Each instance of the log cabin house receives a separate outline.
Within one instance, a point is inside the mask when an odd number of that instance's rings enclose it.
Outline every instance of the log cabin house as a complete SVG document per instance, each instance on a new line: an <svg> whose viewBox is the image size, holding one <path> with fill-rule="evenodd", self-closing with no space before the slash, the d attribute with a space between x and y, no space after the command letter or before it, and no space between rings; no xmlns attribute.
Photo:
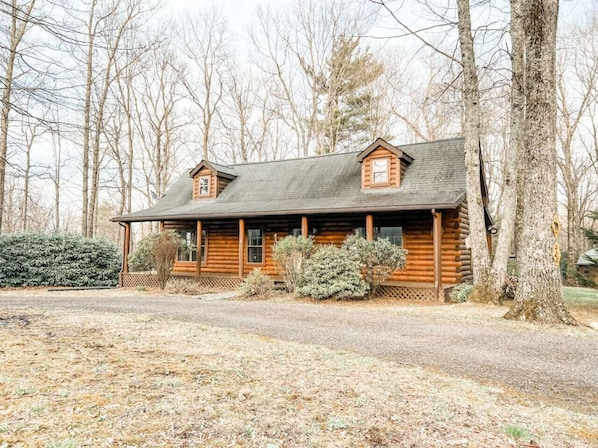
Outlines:
<svg viewBox="0 0 598 448"><path fill-rule="evenodd" d="M581 254L576 264L577 269L578 273L584 277L590 282L598 284L598 249L591 249Z"/></svg>
<svg viewBox="0 0 598 448"><path fill-rule="evenodd" d="M161 228L174 230L199 249L180 253L172 275L193 276L207 285L234 287L255 267L276 277L276 269L272 257L272 247L276 240L290 234L314 237L315 243L340 245L347 235L358 232L369 239L384 237L408 250L406 267L395 271L382 288L383 295L396 298L431 300L444 300L443 291L473 276L468 242L469 226L466 196L463 139L454 139L398 146L394 146L379 138L364 150L289 160L223 165L204 160L181 176L158 202L150 208L111 219L125 226L121 286L137 286L144 280L129 271L126 262L130 246L131 222L158 221Z"/></svg>

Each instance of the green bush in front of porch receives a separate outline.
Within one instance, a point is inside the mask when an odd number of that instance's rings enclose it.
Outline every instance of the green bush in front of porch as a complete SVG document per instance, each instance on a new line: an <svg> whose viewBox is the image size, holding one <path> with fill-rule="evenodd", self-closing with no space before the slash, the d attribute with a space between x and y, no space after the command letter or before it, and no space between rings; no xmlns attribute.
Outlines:
<svg viewBox="0 0 598 448"><path fill-rule="evenodd" d="M360 273L360 266L358 262L348 251L340 249L334 246L320 246L312 257L305 263L301 283L297 291L300 294L319 300L330 298L341 299L360 298L365 296L369 289L368 285L363 279Z"/></svg>

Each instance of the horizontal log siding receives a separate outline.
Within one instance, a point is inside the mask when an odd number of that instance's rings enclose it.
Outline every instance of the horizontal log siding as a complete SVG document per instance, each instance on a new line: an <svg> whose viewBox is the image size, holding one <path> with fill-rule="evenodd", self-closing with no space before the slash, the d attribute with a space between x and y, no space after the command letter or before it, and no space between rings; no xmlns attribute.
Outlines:
<svg viewBox="0 0 598 448"><path fill-rule="evenodd" d="M374 227L402 225L403 229L403 247L409 251L405 268L396 271L388 281L414 283L432 283L434 279L433 262L432 216L430 211L395 214L374 215ZM470 275L471 268L469 251L464 249L464 224L467 220L466 207L461 207L456 210L443 210L443 232L441 245L442 251L442 284L454 284L459 282L463 276ZM202 220L202 226L208 233L206 263L202 264L202 272L215 274L219 273L229 275L238 273L238 220L224 220L220 221ZM272 247L277 239L285 238L292 228L301 228L301 216L294 216L266 219L245 219L245 229L260 228L264 230L264 258L261 264L247 264L247 250L245 245L244 254L245 263L244 275L259 267L262 271L271 275L277 274L272 255ZM332 244L339 247L346 237L354 232L354 228L365 228L365 215L345 215L341 216L308 217L309 230L316 229L315 240L316 244ZM174 222L166 221L165 229L195 229L195 222ZM196 264L192 262L176 262L174 272L194 272Z"/></svg>
<svg viewBox="0 0 598 448"><path fill-rule="evenodd" d="M217 184L218 186L217 191L217 195L219 195L225 188L230 182L230 180L219 177L217 179Z"/></svg>
<svg viewBox="0 0 598 448"><path fill-rule="evenodd" d="M238 220L214 221L202 220L202 226L207 232L207 256L206 263L202 265L202 272L211 273L238 274L238 241L239 235Z"/></svg>
<svg viewBox="0 0 598 448"><path fill-rule="evenodd" d="M238 220L214 221L202 220L202 230L207 231L207 257L206 261L202 263L202 272L210 273L237 274L238 252ZM166 221L164 224L164 230L196 230L196 221ZM196 273L196 262L184 262L176 261L172 272L179 273Z"/></svg>
<svg viewBox="0 0 598 448"><path fill-rule="evenodd" d="M395 154L383 148L378 148L368 155L362 162L362 188L374 188L395 187L399 186L400 180L400 167L399 160ZM379 158L382 157L389 157L390 161L389 184L380 185L380 184L372 184L372 159Z"/></svg>
<svg viewBox="0 0 598 448"><path fill-rule="evenodd" d="M348 235L353 234L355 229L360 227L365 228L365 216L358 216L354 217L350 216L339 216L341 217L329 218L315 218L309 219L309 228L311 229L316 228L317 230L314 240L315 244L333 244L339 248Z"/></svg>
<svg viewBox="0 0 598 448"><path fill-rule="evenodd" d="M217 197L218 191L217 181L217 177L211 172L209 168L204 167L194 176L193 181L193 199L202 199L213 198ZM210 176L210 185L209 196L199 196L199 178L202 176Z"/></svg>
<svg viewBox="0 0 598 448"><path fill-rule="evenodd" d="M434 262L433 249L432 216L430 211L399 215L394 219L395 225L403 225L403 247L408 250L407 261L405 268L395 271L388 281L407 282L421 282L430 283L434 281ZM442 276L442 284L456 284L460 278L461 262L459 258L459 229L456 229L455 211L443 211L441 250ZM385 225L393 225L392 220L374 216L374 226Z"/></svg>
<svg viewBox="0 0 598 448"><path fill-rule="evenodd" d="M286 217L266 219L246 219L245 224L246 229L262 228L263 232L263 263L259 264L247 263L247 242L245 245L244 256L245 262L244 271L244 275L246 275L256 268L260 268L262 272L272 275L278 275L273 258L272 247L276 241L281 239L288 235L292 228L301 229L301 217Z"/></svg>
<svg viewBox="0 0 598 448"><path fill-rule="evenodd" d="M460 270L460 281L472 280L473 276L471 260L471 249L466 247L466 240L470 235L469 226L468 207L467 202L464 201L454 214L457 216L457 223L459 227L459 259L461 263Z"/></svg>
<svg viewBox="0 0 598 448"><path fill-rule="evenodd" d="M389 279L390 281L409 282L425 282L429 283L434 281L433 260L432 217L431 212L415 212L410 214L400 215L396 218L395 225L402 225L403 229L403 247L408 250L406 267L402 269L396 270ZM382 221L374 217L374 226L383 225L393 225L392 221L387 218Z"/></svg>
<svg viewBox="0 0 598 448"><path fill-rule="evenodd" d="M400 173L399 184L401 180L402 179L403 179L408 165L406 164L408 163L403 160L401 160L400 163Z"/></svg>
<svg viewBox="0 0 598 448"><path fill-rule="evenodd" d="M196 221L163 221L163 229L166 230L196 230Z"/></svg>

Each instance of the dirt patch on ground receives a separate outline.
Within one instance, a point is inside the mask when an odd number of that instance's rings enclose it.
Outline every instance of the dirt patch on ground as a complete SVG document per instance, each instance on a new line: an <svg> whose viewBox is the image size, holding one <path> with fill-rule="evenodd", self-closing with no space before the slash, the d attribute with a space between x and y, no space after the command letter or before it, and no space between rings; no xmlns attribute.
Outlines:
<svg viewBox="0 0 598 448"><path fill-rule="evenodd" d="M191 322L173 322L145 314L118 314L77 310L63 311L43 311L32 307L27 310L6 310L1 314L12 324L0 326L0 447L188 447L192 446L292 447L593 447L598 439L598 416L539 403L534 397L503 387L489 386L470 380L346 352L206 326ZM28 325L19 324L26 317Z"/></svg>

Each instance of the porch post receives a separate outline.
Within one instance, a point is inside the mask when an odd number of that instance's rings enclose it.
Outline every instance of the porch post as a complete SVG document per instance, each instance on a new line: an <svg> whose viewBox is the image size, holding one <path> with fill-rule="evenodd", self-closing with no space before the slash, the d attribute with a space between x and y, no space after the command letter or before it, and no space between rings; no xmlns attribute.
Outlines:
<svg viewBox="0 0 598 448"><path fill-rule="evenodd" d="M301 236L305 238L308 238L309 234L308 220L307 216L302 216L301 219Z"/></svg>
<svg viewBox="0 0 598 448"><path fill-rule="evenodd" d="M123 249L122 272L127 273L129 272L128 263L128 259L130 247L131 229L131 223L125 223L124 234Z"/></svg>
<svg viewBox="0 0 598 448"><path fill-rule="evenodd" d="M163 232L164 230L164 221L159 221L159 232Z"/></svg>
<svg viewBox="0 0 598 448"><path fill-rule="evenodd" d="M196 227L197 225L196 232L196 275L199 276L201 275L201 254L202 232L202 224L201 220L197 220Z"/></svg>
<svg viewBox="0 0 598 448"><path fill-rule="evenodd" d="M373 215L369 214L367 215L366 216L366 239L371 242L374 238L374 236Z"/></svg>
<svg viewBox="0 0 598 448"><path fill-rule="evenodd" d="M243 278L244 272L244 249L245 243L244 245L245 235L245 223L244 219L239 219L239 242L238 265L238 274L240 278Z"/></svg>
<svg viewBox="0 0 598 448"><path fill-rule="evenodd" d="M433 223L433 227L432 231L433 235L433 247L434 269L434 285L436 298L438 301L442 301L442 276L441 253L442 225L442 213L432 209Z"/></svg>

